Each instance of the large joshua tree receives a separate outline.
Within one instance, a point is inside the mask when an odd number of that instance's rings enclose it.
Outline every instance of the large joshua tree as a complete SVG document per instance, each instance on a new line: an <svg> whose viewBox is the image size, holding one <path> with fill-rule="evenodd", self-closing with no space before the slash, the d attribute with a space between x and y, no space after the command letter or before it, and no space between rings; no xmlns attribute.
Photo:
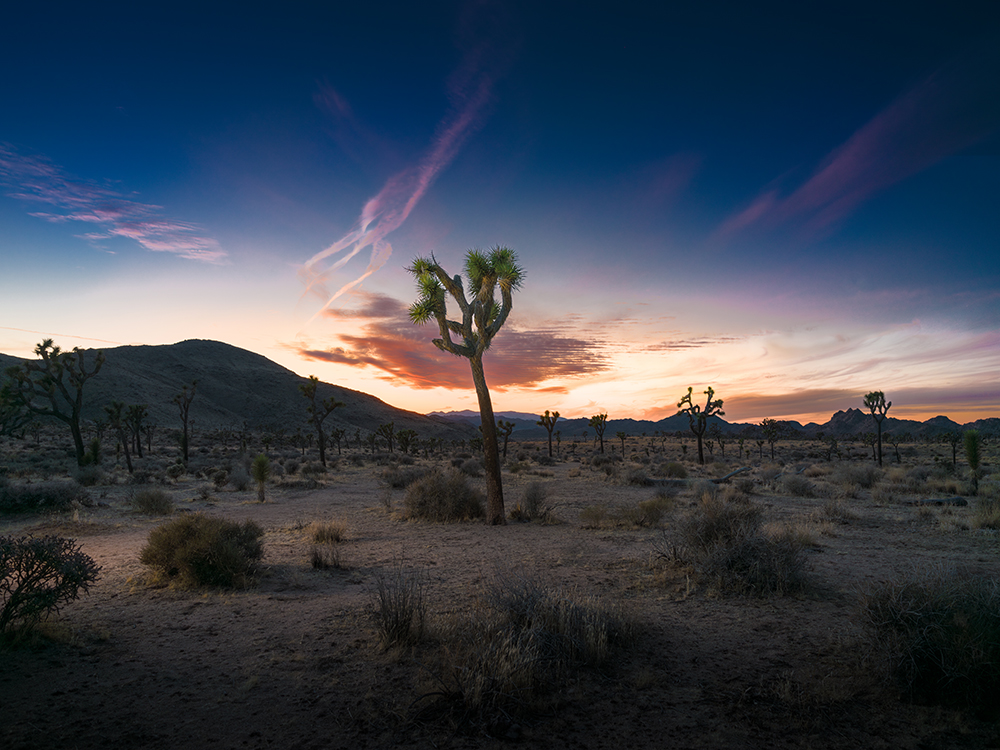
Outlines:
<svg viewBox="0 0 1000 750"><path fill-rule="evenodd" d="M714 390L710 385L704 393L708 396L704 409L692 401L693 388L689 387L686 395L678 402L677 406L681 413L687 414L691 431L696 436L699 456L699 464L704 464L703 439L706 431L708 418L712 416L724 416L723 399L713 400Z"/></svg>
<svg viewBox="0 0 1000 750"><path fill-rule="evenodd" d="M545 427L548 433L548 454L551 458L553 454L552 449L552 436L555 425L560 416L559 412L555 411L550 414L550 410L546 410L544 414L536 424Z"/></svg>
<svg viewBox="0 0 1000 750"><path fill-rule="evenodd" d="M865 395L864 400L865 407L869 409L875 421L877 429L877 460L880 467L883 465L882 450L882 424L890 407L892 402L886 402L885 396L882 391L874 391Z"/></svg>
<svg viewBox="0 0 1000 750"><path fill-rule="evenodd" d="M442 337L432 341L441 350L469 359L480 409L487 491L487 521L491 524L504 524L505 519L497 431L492 405L483 367L483 356L512 310L512 295L521 285L524 275L515 252L503 246L496 246L485 252L474 248L466 254L465 266L469 295L467 299L461 275L450 277L434 258L417 258L408 270L416 277L419 297L409 308L409 317L414 324L423 324L435 319ZM462 317L460 321L448 320L446 298L450 295L457 304ZM500 302L494 297L497 288L500 293ZM452 333L462 340L453 341Z"/></svg>
<svg viewBox="0 0 1000 750"><path fill-rule="evenodd" d="M45 339L34 348L39 359L8 368L6 372L8 381L0 392L0 411L15 414L19 412L37 416L53 417L65 423L70 429L73 438L76 457L79 467L87 463L81 428L81 416L83 405L83 391L85 383L99 372L105 361L105 354L100 351L95 354L92 369L88 370L85 363L85 351L78 348L66 353L53 344L53 339Z"/></svg>

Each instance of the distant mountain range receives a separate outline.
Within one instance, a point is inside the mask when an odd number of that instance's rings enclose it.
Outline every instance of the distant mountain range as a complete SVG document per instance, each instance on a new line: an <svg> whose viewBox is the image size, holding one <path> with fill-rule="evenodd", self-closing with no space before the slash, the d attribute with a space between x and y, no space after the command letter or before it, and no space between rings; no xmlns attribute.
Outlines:
<svg viewBox="0 0 1000 750"><path fill-rule="evenodd" d="M114 400L148 405L151 422L167 428L180 426L179 411L172 400L184 386L197 379L197 392L191 407L191 417L200 428L249 426L258 429L306 430L307 404L298 387L308 380L260 355L221 342L192 339L168 346L127 346L105 349L106 362L99 374L86 384L84 418L103 418L103 406ZM318 394L323 398L333 396L346 405L333 411L324 426L369 432L392 421L397 429L413 429L422 437L464 439L476 434L480 418L478 411L435 412L425 415L398 409L368 394L321 382ZM852 436L876 429L871 415L858 409L836 412L826 424L780 421L787 433L813 438L819 435ZM934 436L957 430L976 428L991 434L1000 434L1000 418L991 418L961 425L942 415L923 422L887 417L882 427L884 432L907 432L916 437ZM657 421L609 419L604 439L613 439L619 431L631 436L690 431L687 416L679 414ZM544 439L548 433L537 422L540 416L522 412L498 412L495 417L515 423L513 434L520 439ZM560 419L556 426L564 439L584 433L594 434L586 418ZM709 421L727 435L755 427L745 423L730 423L713 416ZM0 353L0 373L23 360ZM87 361L92 363L95 352L87 349Z"/></svg>

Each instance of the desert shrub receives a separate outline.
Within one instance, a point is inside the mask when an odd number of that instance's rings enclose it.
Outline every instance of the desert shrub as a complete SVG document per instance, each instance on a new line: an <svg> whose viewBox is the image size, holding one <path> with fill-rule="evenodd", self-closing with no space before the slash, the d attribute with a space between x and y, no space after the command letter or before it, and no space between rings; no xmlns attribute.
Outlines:
<svg viewBox="0 0 1000 750"><path fill-rule="evenodd" d="M971 576L935 571L922 576L879 584L861 592L859 602L861 617L870 630L872 651L881 657L888 672L913 699L925 702L958 705L996 712L996 697L1000 692L1000 582L988 576Z"/></svg>
<svg viewBox="0 0 1000 750"><path fill-rule="evenodd" d="M409 486L419 479L426 473L422 468L412 467L403 468L399 466L391 466L383 470L381 477L383 481L390 487L394 489L403 489Z"/></svg>
<svg viewBox="0 0 1000 750"><path fill-rule="evenodd" d="M150 515L168 515L174 512L174 502L164 490L157 488L144 488L137 491L131 492L127 501L129 506L138 512Z"/></svg>
<svg viewBox="0 0 1000 750"><path fill-rule="evenodd" d="M315 478L327 473L328 469L319 462L317 461L311 461L302 465L298 472L305 477ZM333 461L328 459L328 464L333 465Z"/></svg>
<svg viewBox="0 0 1000 750"><path fill-rule="evenodd" d="M707 553L717 546L732 544L741 538L758 533L763 519L763 514L761 508L751 503L730 503L718 498L703 496L696 508L681 525L680 530L683 543L691 549L701 553Z"/></svg>
<svg viewBox="0 0 1000 750"><path fill-rule="evenodd" d="M844 486L856 485L865 489L870 489L881 479L881 473L875 465L867 463L862 464L846 463L841 463L831 475L831 480L835 483Z"/></svg>
<svg viewBox="0 0 1000 750"><path fill-rule="evenodd" d="M76 469L73 474L74 480L83 487L91 487L99 484L103 482L105 478L105 473L99 465L95 464L91 464Z"/></svg>
<svg viewBox="0 0 1000 750"><path fill-rule="evenodd" d="M229 473L223 469L219 469L210 476L213 484L217 490L221 490L225 487L229 480Z"/></svg>
<svg viewBox="0 0 1000 750"><path fill-rule="evenodd" d="M799 591L804 587L804 559L802 553L802 546L792 533L780 533L774 536L755 533L740 536L725 544L718 544L711 548L700 562L701 573L722 591L758 596L790 594Z"/></svg>
<svg viewBox="0 0 1000 750"><path fill-rule="evenodd" d="M77 598L81 592L88 592L90 584L96 581L100 569L90 557L83 553L73 540L55 536L35 537L29 535L21 538L0 537L0 636L15 635L29 630L41 620Z"/></svg>
<svg viewBox="0 0 1000 750"><path fill-rule="evenodd" d="M688 476L688 472L685 466L678 462L668 462L662 466L660 470L663 475L669 478L686 479Z"/></svg>
<svg viewBox="0 0 1000 750"><path fill-rule="evenodd" d="M796 497L809 498L816 496L816 486L804 476L793 474L789 474L782 477L781 482L784 492Z"/></svg>
<svg viewBox="0 0 1000 750"><path fill-rule="evenodd" d="M518 521L547 521L552 518L551 508L547 502L547 486L540 482L531 482L525 488L521 498L510 512L510 519Z"/></svg>
<svg viewBox="0 0 1000 750"><path fill-rule="evenodd" d="M756 491L756 481L751 477L745 477L741 476L734 479L731 485L739 495L748 499Z"/></svg>
<svg viewBox="0 0 1000 750"><path fill-rule="evenodd" d="M982 496L977 499L974 514L971 524L974 528L987 529L1000 529L1000 499L987 496Z"/></svg>
<svg viewBox="0 0 1000 750"><path fill-rule="evenodd" d="M157 480L157 472L148 468L137 468L128 478L128 484L135 485L149 484ZM164 473L161 478L166 476Z"/></svg>
<svg viewBox="0 0 1000 750"><path fill-rule="evenodd" d="M466 620L456 623L449 637L449 648L435 676L436 687L422 697L427 703L424 712L445 713L458 723L491 730L530 710L533 702L566 686L581 669L605 666L616 648L631 644L635 631L628 616L576 591L549 588L532 579L498 573L486 586L476 610Z"/></svg>
<svg viewBox="0 0 1000 750"><path fill-rule="evenodd" d="M657 526L662 520L664 514L673 509L675 500L673 496L661 489L654 497L640 501L634 505L622 509L619 514L620 520L627 525L645 527Z"/></svg>
<svg viewBox="0 0 1000 750"><path fill-rule="evenodd" d="M300 462L296 459L290 459L285 461L284 467L287 475L292 476L296 474L299 470L300 466Z"/></svg>
<svg viewBox="0 0 1000 750"><path fill-rule="evenodd" d="M245 491L250 487L251 479L249 471L243 464L236 464L231 470L228 477L228 483L235 491Z"/></svg>
<svg viewBox="0 0 1000 750"><path fill-rule="evenodd" d="M536 463L542 466L553 466L557 463L556 458L549 455L545 453L537 453L533 458Z"/></svg>
<svg viewBox="0 0 1000 750"><path fill-rule="evenodd" d="M896 499L896 492L894 487L889 484L879 483L874 486L871 491L872 498L875 503L879 505L887 505L893 503Z"/></svg>
<svg viewBox="0 0 1000 750"><path fill-rule="evenodd" d="M757 472L757 475L761 482L765 483L769 483L775 480L782 472L782 467L775 464L770 464L760 468Z"/></svg>
<svg viewBox="0 0 1000 750"><path fill-rule="evenodd" d="M624 473L622 480L625 484L633 486L652 486L653 481L648 475L645 469L641 467L637 467L633 466L628 468Z"/></svg>
<svg viewBox="0 0 1000 750"><path fill-rule="evenodd" d="M346 523L339 521L316 521L309 525L308 529L308 533L313 542L317 544L336 544L341 542L345 539L347 527Z"/></svg>
<svg viewBox="0 0 1000 750"><path fill-rule="evenodd" d="M478 458L470 458L464 460L459 467L462 473L470 477L479 477L482 475L484 468L482 459Z"/></svg>
<svg viewBox="0 0 1000 750"><path fill-rule="evenodd" d="M822 509L822 513L828 518L839 523L847 523L858 518L857 514L840 498L831 498L824 503Z"/></svg>
<svg viewBox="0 0 1000 750"><path fill-rule="evenodd" d="M720 492L720 485L707 479L698 479L691 486L691 493L695 499L701 499L707 496L711 498L716 498Z"/></svg>
<svg viewBox="0 0 1000 750"><path fill-rule="evenodd" d="M250 473L254 482L257 486L257 496L259 502L265 502L266 498L266 484L272 473L272 467L269 459L265 454L261 453L256 456L253 460L250 469Z"/></svg>
<svg viewBox="0 0 1000 750"><path fill-rule="evenodd" d="M378 635L384 648L410 645L418 642L424 637L426 621L426 604L424 598L425 578L418 573L405 571L400 564L389 571L375 575L374 587L370 593L373 617Z"/></svg>
<svg viewBox="0 0 1000 750"><path fill-rule="evenodd" d="M607 470L607 467L613 467L618 463L622 462L623 458L620 454L608 453L606 454L598 454L592 457L590 463L593 468L602 468Z"/></svg>
<svg viewBox="0 0 1000 750"><path fill-rule="evenodd" d="M508 472L515 474L520 473L528 470L530 466L527 462L521 461L515 461L508 464Z"/></svg>
<svg viewBox="0 0 1000 750"><path fill-rule="evenodd" d="M589 505L580 510L579 517L582 528L600 528L609 519L610 515L608 507L605 504Z"/></svg>
<svg viewBox="0 0 1000 750"><path fill-rule="evenodd" d="M359 467L363 467L366 463L366 459L364 455L360 453L355 453L350 456L348 460L355 466Z"/></svg>
<svg viewBox="0 0 1000 750"><path fill-rule="evenodd" d="M178 479L185 474L186 470L183 463L175 463L167 468L166 471L167 476L174 480Z"/></svg>
<svg viewBox="0 0 1000 750"><path fill-rule="evenodd" d="M479 491L469 486L466 476L462 473L454 470L444 471L434 468L407 488L404 499L405 517L434 521L457 521L482 517L484 513L483 497Z"/></svg>
<svg viewBox="0 0 1000 750"><path fill-rule="evenodd" d="M74 503L89 504L89 496L86 490L74 481L64 482L58 480L40 483L19 485L11 484L0 486L0 514L61 511L69 510Z"/></svg>
<svg viewBox="0 0 1000 750"><path fill-rule="evenodd" d="M200 514L183 516L150 530L147 543L140 553L140 561L154 570L157 575L182 587L205 585L228 587L246 587L252 581L263 553L261 538L264 532L255 522L247 521L242 524Z"/></svg>

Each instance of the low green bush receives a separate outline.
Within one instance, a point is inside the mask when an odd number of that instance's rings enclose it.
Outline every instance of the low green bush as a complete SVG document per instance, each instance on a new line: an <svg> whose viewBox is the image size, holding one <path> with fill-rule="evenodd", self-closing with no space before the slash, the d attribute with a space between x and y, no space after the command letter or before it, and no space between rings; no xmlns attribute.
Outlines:
<svg viewBox="0 0 1000 750"><path fill-rule="evenodd" d="M174 502L164 490L157 488L144 488L132 493L127 502L136 511L150 515L170 515L174 510Z"/></svg>
<svg viewBox="0 0 1000 750"><path fill-rule="evenodd" d="M404 500L405 516L409 518L444 522L465 520L482 517L485 512L482 494L468 484L466 476L461 472L454 470L444 471L434 468L407 488Z"/></svg>
<svg viewBox="0 0 1000 750"><path fill-rule="evenodd" d="M198 513L180 517L151 530L147 543L140 553L140 561L153 570L156 577L182 587L192 587L202 585L243 588L251 583L263 554L262 536L264 532L255 522L247 521L242 524Z"/></svg>
<svg viewBox="0 0 1000 750"><path fill-rule="evenodd" d="M83 553L73 540L55 536L35 537L29 535L21 538L0 537L0 634L6 637L24 633L46 617L89 590L90 584L96 581L100 569L90 557Z"/></svg>

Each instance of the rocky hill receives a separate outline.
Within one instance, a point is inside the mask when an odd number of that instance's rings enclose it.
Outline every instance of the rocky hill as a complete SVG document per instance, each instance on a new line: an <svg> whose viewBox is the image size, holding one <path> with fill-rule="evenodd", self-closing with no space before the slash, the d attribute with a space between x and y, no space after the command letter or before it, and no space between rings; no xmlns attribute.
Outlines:
<svg viewBox="0 0 1000 750"><path fill-rule="evenodd" d="M298 388L306 379L260 355L221 342L202 340L188 340L173 345L151 346L128 346L105 349L106 361L99 374L86 383L84 419L103 418L103 407L113 400L148 406L151 422L166 428L180 427L179 410L173 400L183 387L197 381L196 393L189 414L199 429L240 427L245 420L252 429L307 430L307 401ZM321 382L317 392L321 398L334 397L346 405L333 412L323 425L328 429L341 428L371 432L382 424L393 422L396 429L413 429L422 437L467 438L476 432L471 426L395 408L371 395ZM4 367L24 361L0 354L0 364ZM92 363L96 352L87 349L87 362Z"/></svg>

